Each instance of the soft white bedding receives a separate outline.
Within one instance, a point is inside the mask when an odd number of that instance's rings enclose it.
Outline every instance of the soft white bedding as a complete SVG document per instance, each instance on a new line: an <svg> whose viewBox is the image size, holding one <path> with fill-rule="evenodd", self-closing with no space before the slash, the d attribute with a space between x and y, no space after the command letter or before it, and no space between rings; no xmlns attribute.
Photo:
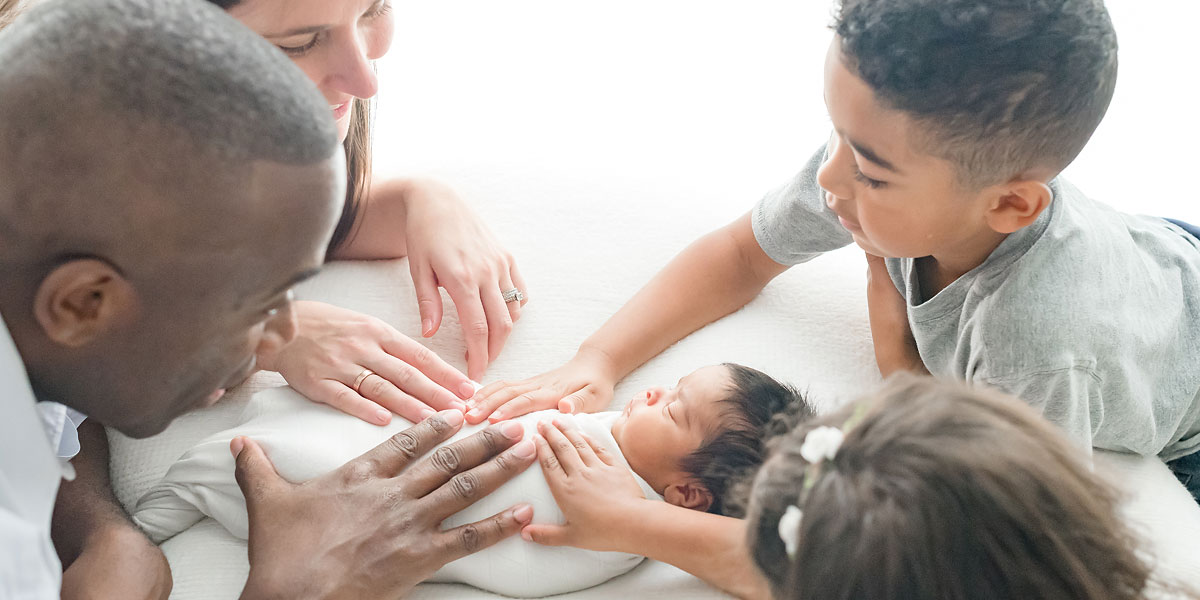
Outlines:
<svg viewBox="0 0 1200 600"><path fill-rule="evenodd" d="M521 378L557 366L662 265L691 241L747 212L764 191L786 180L829 134L821 103L820 77L830 2L710 3L678 0L577 3L555 0L396 2L397 38L389 58L380 64L381 91L376 162L378 170L431 174L453 183L478 210L519 262L532 298L507 346L484 380ZM804 264L774 281L748 307L676 344L620 383L614 407L647 386L672 382L700 365L732 361L760 369L808 390L816 406L825 411L877 383L866 317L864 262L852 248ZM1097 461L1130 495L1128 518L1142 530L1162 576L1200 583L1200 511L1159 460L1097 454ZM112 433L114 487L129 510L178 457L207 436L236 424L253 392L283 383L275 375L261 374L211 408L184 416L158 437L137 441ZM406 261L333 265L298 291L299 298L323 300L379 316L413 337L420 329ZM234 598L247 570L245 544L206 519L162 545L172 565L178 600ZM1075 180L1104 201L1132 200L1146 179L1128 177L1129 146L1105 142L1104 131L1145 130L1142 114L1129 111L1120 83L1111 118L1081 160L1091 181ZM725 596L681 571L647 560L629 573L568 598L720 598ZM1124 78L1162 62L1138 47L1134 32L1121 21ZM464 349L452 309L430 347L461 368ZM462 585L424 584L412 596L421 599L497 597ZM1198 216L1151 203L1169 194L1151 194L1121 208L1200 220ZM1174 154L1146 153L1155 168ZM1115 4L1128 15L1139 3Z"/></svg>

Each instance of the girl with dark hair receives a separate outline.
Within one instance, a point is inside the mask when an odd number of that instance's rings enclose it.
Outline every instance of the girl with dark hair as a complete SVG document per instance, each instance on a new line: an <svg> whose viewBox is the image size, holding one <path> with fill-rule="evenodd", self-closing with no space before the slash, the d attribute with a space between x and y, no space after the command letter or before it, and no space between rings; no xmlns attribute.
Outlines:
<svg viewBox="0 0 1200 600"><path fill-rule="evenodd" d="M754 561L769 582L773 598L870 599L921 598L939 599L1002 598L1033 600L1143 600L1151 580L1148 566L1136 555L1137 540L1118 514L1118 492L1090 470L1090 461L1056 429L1021 401L1002 394L905 374L891 379L883 389L833 414L806 422L774 442L774 452L754 480L750 501L749 536Z"/></svg>
<svg viewBox="0 0 1200 600"><path fill-rule="evenodd" d="M511 255L502 248L484 224L449 187L431 180L372 178L370 99L377 93L377 82L373 62L388 51L393 33L392 0L209 0L280 48L309 76L329 102L345 149L347 168L347 194L343 213L327 253L330 259L384 259L408 256L417 295L423 336L430 337L441 327L442 305L439 287L445 288L455 304L466 342L468 375L477 381L503 347L525 301L526 286ZM467 377L407 337L378 320L322 303L297 301L298 339L286 346L259 354L258 365L279 372L302 394L374 423L387 424L393 412L416 422L437 410L463 407L476 390Z"/></svg>

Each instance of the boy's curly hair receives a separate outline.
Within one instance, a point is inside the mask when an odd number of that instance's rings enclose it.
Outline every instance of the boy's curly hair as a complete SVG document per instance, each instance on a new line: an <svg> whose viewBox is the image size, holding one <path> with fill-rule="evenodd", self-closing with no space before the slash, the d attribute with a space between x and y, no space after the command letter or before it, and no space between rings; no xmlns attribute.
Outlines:
<svg viewBox="0 0 1200 600"><path fill-rule="evenodd" d="M1102 119L1112 98L1117 72L1117 39L1103 0L841 0L833 24L846 66L864 80L885 105L911 115L920 128L918 147L929 154L948 160L956 166L959 185L970 190L998 183L1036 167L1061 171L1078 155Z"/></svg>

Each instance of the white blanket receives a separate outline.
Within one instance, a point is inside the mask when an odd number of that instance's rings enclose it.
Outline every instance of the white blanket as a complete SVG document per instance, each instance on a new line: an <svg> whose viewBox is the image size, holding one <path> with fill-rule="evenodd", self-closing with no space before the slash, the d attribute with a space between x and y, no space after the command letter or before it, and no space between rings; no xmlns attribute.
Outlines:
<svg viewBox="0 0 1200 600"><path fill-rule="evenodd" d="M206 516L215 520L241 541L249 537L246 504L234 476L234 466L228 443L238 435L249 436L262 444L281 476L291 481L303 481L331 471L412 424L398 417L385 427L374 426L306 398L285 386L257 393L248 405L241 424L206 438L172 465L163 480L140 498L132 518L159 544L188 529ZM436 573L432 581L469 584L481 589L513 597L540 597L585 589L632 570L643 560L641 556L612 552L595 552L575 548L539 546L514 536L482 551L450 563ZM444 530L486 518L519 503L530 503L534 509L533 523L563 523L563 517L537 464L487 496L444 521ZM620 413L614 411L571 417L592 438L625 463L609 427ZM544 411L513 419L531 433L536 422L560 414L556 411ZM465 426L447 444L483 429L485 425ZM662 500L651 487L635 475L647 498Z"/></svg>
<svg viewBox="0 0 1200 600"><path fill-rule="evenodd" d="M379 171L434 175L454 184L516 258L530 287L524 315L484 382L526 377L557 366L676 253L700 236L744 214L764 192L787 179L829 134L820 92L831 1L696 2L691 0L564 2L559 0L443 0L395 3L397 33L389 57L381 62L375 165ZM674 381L701 365L730 361L750 365L808 390L819 409L828 410L878 382L866 319L864 261L850 248L796 268L777 279L744 309L694 334L637 370L618 386L614 409L640 388ZM1122 77L1114 109L1074 169L1076 183L1105 201L1129 203L1119 208L1200 220L1185 194L1160 193L1148 179L1129 175L1189 155L1185 152L1129 153L1130 145L1113 133L1128 130L1134 140L1150 131L1155 145L1198 136L1165 134L1196 126L1178 118L1165 127L1146 129L1146 120L1186 113L1188 93L1161 94L1174 79L1162 76L1149 85L1135 84L1166 57L1187 52L1188 36L1160 36L1164 23L1139 3L1110 3L1123 38ZM1162 576L1200 583L1200 511L1159 460L1096 454L1130 497L1126 512L1143 534ZM209 409L185 416L156 438L135 441L112 433L114 487L129 511L181 455L206 437L238 424L253 392L283 384L276 375L262 374ZM406 261L334 265L297 292L304 299L324 300L381 317L408 335L419 336L420 326ZM165 543L179 600L235 598L247 571L245 544L207 518ZM619 598L722 598L722 593L663 563L645 561L632 572L568 597L573 600ZM464 348L451 302L447 320L429 346L462 369ZM497 597L462 585L424 584L412 595L421 599ZM1143 91L1152 101L1153 114L1127 103ZM1182 99L1174 110L1161 111L1162 97ZM1172 197L1177 205L1154 204Z"/></svg>

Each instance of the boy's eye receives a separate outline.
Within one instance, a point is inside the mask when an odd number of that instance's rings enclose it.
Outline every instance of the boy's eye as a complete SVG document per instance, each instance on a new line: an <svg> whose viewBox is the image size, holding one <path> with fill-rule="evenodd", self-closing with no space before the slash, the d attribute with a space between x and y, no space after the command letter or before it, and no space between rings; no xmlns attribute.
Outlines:
<svg viewBox="0 0 1200 600"><path fill-rule="evenodd" d="M856 165L854 168L854 176L856 180L872 189L876 189L885 185L885 182L869 178L863 174L861 170Z"/></svg>

